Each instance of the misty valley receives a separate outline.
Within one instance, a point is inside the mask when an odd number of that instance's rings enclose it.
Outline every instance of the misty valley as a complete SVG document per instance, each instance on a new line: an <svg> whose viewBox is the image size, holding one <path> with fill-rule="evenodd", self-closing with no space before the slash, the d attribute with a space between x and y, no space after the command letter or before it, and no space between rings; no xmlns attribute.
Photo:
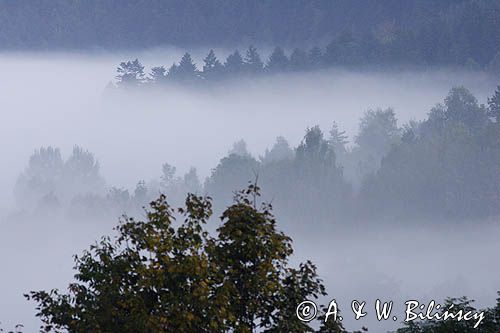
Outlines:
<svg viewBox="0 0 500 333"><path fill-rule="evenodd" d="M465 87L439 86L439 73L432 73L415 83L418 93L433 96L409 105L396 105L369 94L374 81L384 83L398 101L404 93L397 73L392 77L375 73L362 75L330 70L326 77L319 73L273 77L269 86L258 78L242 78L239 84L226 85L222 82L213 90L188 86L172 86L162 90L127 91L103 89L107 75L102 75L102 88L92 94L92 81L85 87L77 87L93 98L85 108L77 107L71 117L80 119L80 130L72 126L72 119L56 118L37 120L51 123L47 141L35 133L26 136L26 142L45 142L41 146L23 144L24 158L16 158L16 170L2 180L11 187L3 194L13 193L10 206L4 208L2 243L17 252L22 260L8 262L8 270L18 275L7 292L9 306L1 308L13 321L1 321L11 326L21 322L27 328L36 327L31 306L22 296L28 291L57 286L62 289L71 278L71 255L80 253L102 235L111 234L121 215L144 217L144 207L163 193L174 207L183 205L187 193L212 196L215 213L206 227L212 234L220 224L218 217L232 201L236 191L256 182L261 189L261 200L272 204L278 227L292 237L297 252L290 261L314 260L329 292L346 309L352 299L377 299L382 289L394 299L396 310L407 298L444 299L449 296L474 295L480 309L491 305L495 295L491 293L498 271L478 282L465 276L463 262L469 260L474 268L486 267L499 251L495 239L498 234L498 168L500 156L495 118L499 92L483 78L464 72L460 80L475 87L492 87L479 90L480 100ZM369 316L359 322L347 316L344 323L347 327L376 326L389 330L401 326L399 322L380 322ZM302 89L304 95L273 116L268 112L280 108L277 102ZM353 105L348 103L354 81L368 100ZM193 142L171 138L171 130L182 139L182 132L197 133ZM244 109L232 108L243 92L250 96ZM60 103L64 108L74 105L71 88ZM84 120L89 113L102 119L102 126ZM228 89L235 95L220 103L219 95ZM52 109L50 99L42 99L37 107ZM214 119L192 123L193 114L203 119L208 113ZM30 278L38 268L43 272L34 284ZM208 148L219 159L202 158ZM212 126L225 135L214 136L209 130ZM22 249L25 242L33 243L33 250ZM271 95L266 90L276 86L282 86ZM231 108L230 114L218 110L222 106ZM188 103L193 97L202 102L193 105ZM52 89L65 89L57 81ZM118 146L128 152L125 156L117 150ZM304 82L316 90L303 89ZM443 93L435 100L436 89ZM354 282L352 287L346 287L346 281ZM326 83L331 89L323 92ZM334 102L326 102L336 95Z"/></svg>
<svg viewBox="0 0 500 333"><path fill-rule="evenodd" d="M379 1L113 0L19 0L0 2L0 159L0 332L107 333L500 333L500 125L500 0Z"/></svg>
<svg viewBox="0 0 500 333"><path fill-rule="evenodd" d="M209 175L202 180L193 166L184 174L179 174L175 166L166 162L158 166L158 177L146 180L146 176L136 180L136 187L130 190L109 184L101 174L99 161L94 154L76 145L65 159L58 147L40 147L29 157L27 165L16 181L14 193L19 210L16 214L57 214L58 210L66 214L85 217L89 213L110 217L125 212L136 214L160 193L166 194L172 203L180 204L187 193L209 194L224 208L232 199L235 189L243 189L248 183L257 182L263 189L263 198L272 202L279 215L300 225L309 220L308 224L343 221L344 225L353 220L396 220L411 216L420 219L486 220L498 216L500 148L497 144L500 139L496 119L500 118L500 90L496 90L486 104L480 104L472 93L462 86L451 89L445 99L430 110L426 118L399 125L395 111L391 108L366 111L359 121L358 133L350 138L339 123L332 121L330 128L323 130L317 125L305 128L304 133L297 146L292 147L284 136L277 136L274 144L255 156L249 153L245 139L234 142L231 149L212 167Z"/></svg>

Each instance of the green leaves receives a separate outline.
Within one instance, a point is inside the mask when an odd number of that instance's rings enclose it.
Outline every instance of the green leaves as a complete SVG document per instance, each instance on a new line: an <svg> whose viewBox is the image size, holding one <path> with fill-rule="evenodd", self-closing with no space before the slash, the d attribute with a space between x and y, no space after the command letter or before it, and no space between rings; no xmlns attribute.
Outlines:
<svg viewBox="0 0 500 333"><path fill-rule="evenodd" d="M116 229L118 235L114 238L104 237L80 256L75 258L76 282L69 285L67 295L56 290L32 292L25 296L37 302L38 315L43 321L42 330L48 332L211 332L254 332L258 329L265 332L309 332L313 329L295 319L295 307L305 298L315 298L326 293L315 267L311 262L303 263L298 269L288 268L288 258L293 252L290 238L277 230L271 205L257 202L261 191L256 184L251 184L247 189L238 193L233 204L224 211L221 217L223 223L214 237L204 229L212 215L211 199L188 194L183 208L173 209L163 196L152 202L145 221L124 217ZM175 217L181 217L180 225L176 226Z"/></svg>

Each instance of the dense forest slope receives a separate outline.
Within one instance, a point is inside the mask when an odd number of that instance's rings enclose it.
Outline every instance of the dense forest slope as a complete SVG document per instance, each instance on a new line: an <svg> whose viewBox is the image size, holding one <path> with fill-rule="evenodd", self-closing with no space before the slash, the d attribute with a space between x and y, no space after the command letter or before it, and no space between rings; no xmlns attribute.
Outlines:
<svg viewBox="0 0 500 333"><path fill-rule="evenodd" d="M470 59L481 64L489 63L499 49L500 13L500 2L491 0L431 1L395 1L391 0L373 1L345 0L323 1L303 1L299 0L279 1L229 0L202 1L196 0L90 0L86 1L68 0L8 0L0 2L0 44L3 49L98 48L140 48L166 45L189 46L197 45L230 46L252 43L266 43L285 47L310 46L316 43L328 43L342 33L350 32L368 51L377 44L390 44L404 52L419 50L426 62L456 57L455 61Z"/></svg>

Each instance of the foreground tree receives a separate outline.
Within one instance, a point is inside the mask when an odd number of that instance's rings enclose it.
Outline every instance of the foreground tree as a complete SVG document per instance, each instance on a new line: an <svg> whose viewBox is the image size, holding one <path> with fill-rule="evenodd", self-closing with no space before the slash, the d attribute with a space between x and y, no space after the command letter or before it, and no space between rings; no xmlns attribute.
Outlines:
<svg viewBox="0 0 500 333"><path fill-rule="evenodd" d="M170 207L163 196L151 203L145 222L125 217L116 229L118 235L113 239L106 237L76 259L76 282L70 284L67 295L56 290L32 292L26 298L36 300L38 313L43 323L42 331L50 332L216 332L312 332L311 327L295 319L295 303L306 298L315 298L326 293L313 264L308 261L297 269L288 267L288 258L293 252L290 238L276 230L276 223L269 204L258 205L259 189L255 184L235 196L235 201L222 215L222 226L217 230L216 237L211 237L204 227L212 215L211 199L188 194L184 207L176 210ZM183 217L179 227L174 227L175 216Z"/></svg>

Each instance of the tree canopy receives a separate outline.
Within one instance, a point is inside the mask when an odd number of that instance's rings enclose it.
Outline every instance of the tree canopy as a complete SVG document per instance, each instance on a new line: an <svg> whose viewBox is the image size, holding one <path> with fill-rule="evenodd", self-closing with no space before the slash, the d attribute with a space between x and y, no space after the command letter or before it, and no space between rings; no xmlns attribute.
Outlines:
<svg viewBox="0 0 500 333"><path fill-rule="evenodd" d="M248 43L263 45L281 45L285 47L304 47L326 41L324 46L333 40L329 53L336 62L348 64L371 58L378 63L406 61L435 65L446 64L451 65L476 64L483 66L490 64L491 70L497 69L500 57L500 42L495 37L500 29L498 18L500 6L497 1L479 0L404 1L397 3L387 0L373 2L337 0L327 1L309 1L291 0L284 2L277 2L234 0L210 1L188 0L140 1L106 0L45 0L39 1L20 0L0 2L0 44L3 49L139 49L172 45L182 47L209 45L216 47L226 47Z"/></svg>
<svg viewBox="0 0 500 333"><path fill-rule="evenodd" d="M271 205L259 202L260 191L256 183L235 195L234 202L221 214L221 225L213 236L206 231L206 224L210 222L212 211L211 198L189 194L183 207L174 210L163 195L151 203L145 221L124 217L116 229L117 234L114 238L104 237L80 256L75 257L75 281L69 285L67 294L57 290L32 292L26 297L37 302L38 315L43 321L42 331L99 332L253 332L257 329L263 332L312 332L312 327L298 320L295 314L296 302L325 295L326 291L316 272L316 267L309 260L295 268L289 266L288 259L293 252L291 239L278 230ZM342 326L336 322L330 324L342 331Z"/></svg>

